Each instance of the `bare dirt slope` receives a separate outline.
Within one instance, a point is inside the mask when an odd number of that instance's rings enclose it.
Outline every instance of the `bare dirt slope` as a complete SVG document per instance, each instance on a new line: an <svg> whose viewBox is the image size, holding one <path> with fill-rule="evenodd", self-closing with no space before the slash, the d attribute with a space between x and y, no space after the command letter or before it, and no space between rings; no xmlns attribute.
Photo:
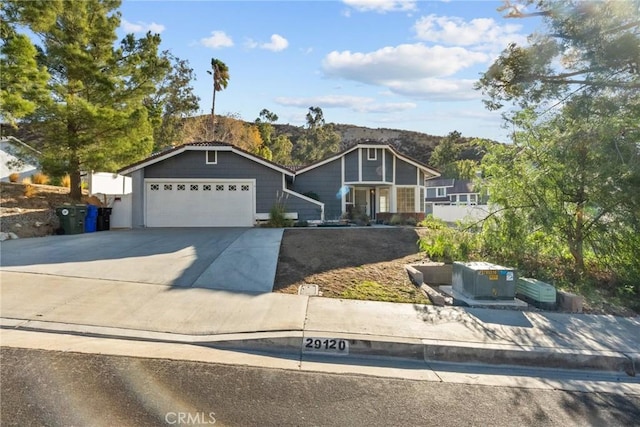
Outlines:
<svg viewBox="0 0 640 427"><path fill-rule="evenodd" d="M318 284L324 296L338 297L348 289L364 282L373 282L392 288L414 302L427 302L410 281L404 269L405 264L420 261L425 257L418 250L419 229L395 227L391 228L361 227L363 228L330 228L288 229L284 233L277 270L274 291L286 293L297 293L298 286L304 284Z"/></svg>

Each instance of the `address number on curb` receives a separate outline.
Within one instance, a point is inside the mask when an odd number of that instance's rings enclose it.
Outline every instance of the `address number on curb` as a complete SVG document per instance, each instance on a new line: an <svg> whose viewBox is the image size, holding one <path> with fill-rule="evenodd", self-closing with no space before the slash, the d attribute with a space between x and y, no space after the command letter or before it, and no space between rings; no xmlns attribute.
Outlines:
<svg viewBox="0 0 640 427"><path fill-rule="evenodd" d="M347 355L349 354L349 340L328 338L317 338L307 337L303 339L303 352L318 353L330 354Z"/></svg>

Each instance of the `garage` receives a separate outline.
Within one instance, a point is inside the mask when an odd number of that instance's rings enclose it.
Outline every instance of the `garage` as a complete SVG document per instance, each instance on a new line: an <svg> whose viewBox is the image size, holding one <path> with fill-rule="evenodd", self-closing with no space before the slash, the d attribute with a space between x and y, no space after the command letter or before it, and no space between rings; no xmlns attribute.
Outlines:
<svg viewBox="0 0 640 427"><path fill-rule="evenodd" d="M146 179L145 184L145 214L147 227L249 227L254 225L255 209L255 180L189 179Z"/></svg>

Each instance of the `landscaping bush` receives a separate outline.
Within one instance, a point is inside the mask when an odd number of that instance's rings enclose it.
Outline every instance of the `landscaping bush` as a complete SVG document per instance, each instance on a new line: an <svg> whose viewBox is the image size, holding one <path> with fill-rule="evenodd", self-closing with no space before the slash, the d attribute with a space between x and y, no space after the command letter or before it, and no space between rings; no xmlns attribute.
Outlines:
<svg viewBox="0 0 640 427"><path fill-rule="evenodd" d="M399 225L403 225L405 224L405 220L403 216L398 214L394 214L391 218L389 222L390 225L399 226Z"/></svg>
<svg viewBox="0 0 640 427"><path fill-rule="evenodd" d="M34 186L30 184L26 184L24 190L24 196L28 198L29 198L35 195L37 192Z"/></svg>
<svg viewBox="0 0 640 427"><path fill-rule="evenodd" d="M268 227L277 228L288 227L292 226L293 221L286 218L286 210L284 205L279 203L275 203L271 208L269 214L269 220L267 224Z"/></svg>
<svg viewBox="0 0 640 427"><path fill-rule="evenodd" d="M467 261L478 258L480 250L479 240L477 236L474 232L467 230L460 230L456 228L448 227L443 228L430 228L429 231L420 238L418 243L421 250L425 252L430 259L434 261L450 263L454 261Z"/></svg>
<svg viewBox="0 0 640 427"><path fill-rule="evenodd" d="M68 188L70 188L71 181L70 176L71 175L65 174L61 179L61 186Z"/></svg>
<svg viewBox="0 0 640 427"><path fill-rule="evenodd" d="M15 172L9 175L9 181L13 183L17 183L20 177L20 174Z"/></svg>
<svg viewBox="0 0 640 427"><path fill-rule="evenodd" d="M37 174L33 174L31 179L33 184L44 185L48 184L49 182L49 177L46 175L42 173L35 173Z"/></svg>

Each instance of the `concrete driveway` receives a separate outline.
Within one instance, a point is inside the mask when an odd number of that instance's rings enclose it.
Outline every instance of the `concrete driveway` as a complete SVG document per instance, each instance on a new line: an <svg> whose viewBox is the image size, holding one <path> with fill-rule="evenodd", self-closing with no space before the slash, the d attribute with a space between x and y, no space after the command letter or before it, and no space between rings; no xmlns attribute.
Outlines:
<svg viewBox="0 0 640 427"><path fill-rule="evenodd" d="M112 280L183 287L194 287L256 293L272 292L283 229L238 228L165 228L155 229L115 230L75 235L13 240L1 242L0 270L93 279Z"/></svg>

